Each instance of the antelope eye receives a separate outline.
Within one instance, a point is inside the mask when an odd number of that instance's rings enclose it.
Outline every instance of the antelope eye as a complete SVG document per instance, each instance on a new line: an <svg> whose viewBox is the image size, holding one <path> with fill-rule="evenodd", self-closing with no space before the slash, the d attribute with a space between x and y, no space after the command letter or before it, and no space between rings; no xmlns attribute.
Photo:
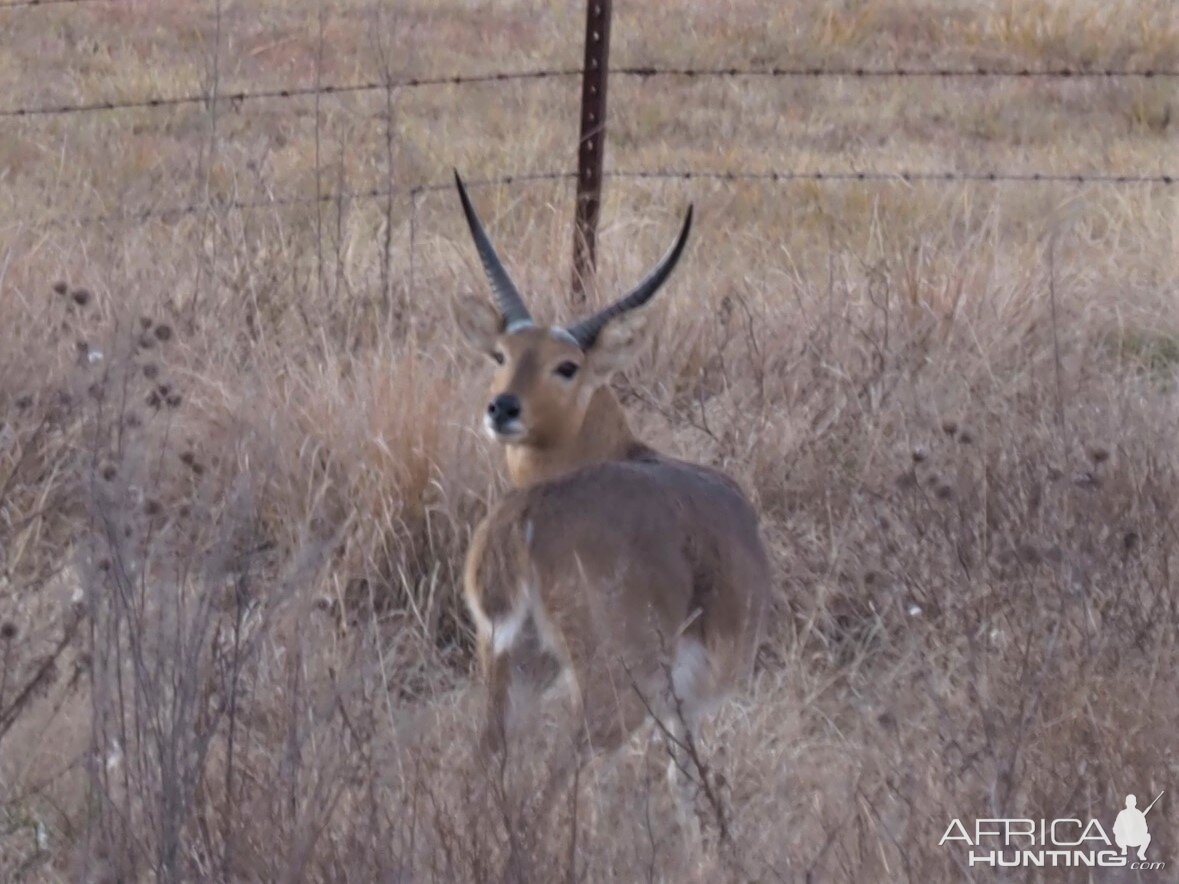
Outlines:
<svg viewBox="0 0 1179 884"><path fill-rule="evenodd" d="M570 379L574 377L579 369L579 365L571 361L564 361L557 366L555 370L556 374L566 379Z"/></svg>
<svg viewBox="0 0 1179 884"><path fill-rule="evenodd" d="M499 350L496 350L492 352L492 357L495 362L500 365L503 365L505 361L505 356L503 352Z"/></svg>

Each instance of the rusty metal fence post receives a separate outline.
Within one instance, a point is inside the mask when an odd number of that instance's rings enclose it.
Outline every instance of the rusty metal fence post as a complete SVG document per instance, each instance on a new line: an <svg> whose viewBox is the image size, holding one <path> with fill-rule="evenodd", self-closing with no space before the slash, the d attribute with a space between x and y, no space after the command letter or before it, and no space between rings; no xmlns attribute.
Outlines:
<svg viewBox="0 0 1179 884"><path fill-rule="evenodd" d="M604 157L611 0L588 0L587 6L579 146L573 253L572 296L574 303L583 303L596 268L596 235L601 203L601 191Z"/></svg>

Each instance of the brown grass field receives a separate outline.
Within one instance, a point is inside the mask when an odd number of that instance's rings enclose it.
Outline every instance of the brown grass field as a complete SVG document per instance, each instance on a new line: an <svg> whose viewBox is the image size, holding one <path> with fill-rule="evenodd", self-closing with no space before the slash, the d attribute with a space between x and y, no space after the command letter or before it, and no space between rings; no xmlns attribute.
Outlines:
<svg viewBox="0 0 1179 884"><path fill-rule="evenodd" d="M473 527L505 488L499 454L478 430L488 368L464 348L449 311L453 296L485 289L453 191L404 195L411 184L573 168L579 81L569 78L0 119L0 879L22 881L486 881L506 877L538 881L1174 881L1179 864L1179 309L1179 187L1156 184L607 181L598 297L621 291L663 250L689 200L699 221L684 263L653 306L653 346L615 386L644 437L664 451L727 469L755 500L773 559L775 608L755 673L714 720L700 761L713 798L700 801L702 840L679 829L664 782L665 750L646 740L588 766L554 812L538 815L530 801L554 753L538 716L535 740L489 771L472 754L481 701L458 576ZM1173 78L615 78L606 161L611 169L934 170L1172 175L1179 171L1179 81ZM222 0L116 0L0 10L2 108L553 66L579 67L584 5L543 0ZM616 3L611 55L616 65L1105 67L1179 69L1179 19L1172 0L831 0L823 1ZM937 845L952 818L1097 818L1108 831L1125 795L1167 790L1149 818L1160 871L972 869L961 846ZM568 180L476 188L473 194L507 262L541 315L566 318L573 196ZM137 220L145 209L192 204L199 211ZM392 189L389 200L315 197Z"/></svg>

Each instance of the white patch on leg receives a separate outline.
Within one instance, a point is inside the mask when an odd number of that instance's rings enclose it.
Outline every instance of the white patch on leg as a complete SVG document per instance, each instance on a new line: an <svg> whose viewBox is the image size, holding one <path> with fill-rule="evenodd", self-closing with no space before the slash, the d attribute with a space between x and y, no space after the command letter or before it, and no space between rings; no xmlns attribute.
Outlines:
<svg viewBox="0 0 1179 884"><path fill-rule="evenodd" d="M491 623L492 647L494 655L498 656L506 652L514 645L522 630L527 619L529 607L526 603L520 603L506 617Z"/></svg>
<svg viewBox="0 0 1179 884"><path fill-rule="evenodd" d="M681 638L677 643L672 663L671 678L672 687L676 698L682 706L689 727L694 725L696 714L704 700L710 677L711 664L706 649L703 644L692 638Z"/></svg>

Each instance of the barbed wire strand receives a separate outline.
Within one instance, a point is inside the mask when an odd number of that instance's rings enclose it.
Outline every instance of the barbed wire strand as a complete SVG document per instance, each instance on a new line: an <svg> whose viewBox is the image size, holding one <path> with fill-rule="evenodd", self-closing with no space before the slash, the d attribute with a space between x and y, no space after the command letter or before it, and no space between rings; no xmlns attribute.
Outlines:
<svg viewBox="0 0 1179 884"><path fill-rule="evenodd" d="M1140 184L1173 185L1179 180L1175 174L1146 175L1136 174L962 171L782 171L670 170L617 170L607 174L617 178L741 181L793 181L797 180L919 183L940 182L1007 183L1032 182L1086 184Z"/></svg>
<svg viewBox="0 0 1179 884"><path fill-rule="evenodd" d="M117 2L119 0L3 0L0 4L0 11L11 9L47 6L92 4L102 2L106 3Z"/></svg>
<svg viewBox="0 0 1179 884"><path fill-rule="evenodd" d="M1132 78L1179 77L1179 70L1158 69L1086 68L988 68L980 66L954 66L924 68L919 66L878 67L857 65L840 66L744 67L737 66L692 68L688 67L628 66L610 69L610 74L641 77L664 76L699 77L751 77L784 78L829 77L862 78L1109 78L1127 77Z"/></svg>
<svg viewBox="0 0 1179 884"><path fill-rule="evenodd" d="M537 69L539 70L431 77L415 77L345 84L325 84L320 86L287 87L248 91L239 90L219 93L218 99L229 103L233 109L248 101L271 99L279 100L327 95L338 95L432 86L468 84L570 77L581 74L579 70ZM155 96L120 102L109 100L75 104L48 105L0 109L0 118L60 115L114 111L129 109L152 109L206 103L209 97L204 93L191 93L177 96Z"/></svg>
<svg viewBox="0 0 1179 884"><path fill-rule="evenodd" d="M701 68L638 66L612 68L611 75L645 79L664 76L690 78L928 78L1107 79L1128 78L1145 79L1179 78L1179 71L1161 69L1067 68L1045 69L990 69L979 67L941 68L881 68L851 67L747 68L731 67ZM285 100L304 97L353 94L399 89L580 77L583 72L578 68L544 68L520 71L396 78L353 83L231 91L218 96L236 110L245 102L263 100ZM110 99L87 102L0 108L0 118L12 118L110 112L132 109L153 109L208 103L207 93L189 93L175 96L151 96L121 101Z"/></svg>
<svg viewBox="0 0 1179 884"><path fill-rule="evenodd" d="M749 171L692 169L629 170L606 170L605 177L622 180L642 180L786 183L795 181L918 184L974 183L978 184L1031 183L1086 185L1134 185L1171 186L1179 184L1179 173L1150 175L1132 174L972 171L852 171L848 170L820 171L783 170ZM216 201L150 208L134 212L114 212L48 219L46 226L83 226L99 224L141 224L154 220L176 219L206 211L251 211L297 205L309 205L407 197L411 199L412 214L416 216L417 202L424 195L453 189L452 180L434 183L422 183L400 188L378 188L323 194L317 197L265 197L249 200ZM575 179L575 172L533 172L464 181L470 188L479 188Z"/></svg>

